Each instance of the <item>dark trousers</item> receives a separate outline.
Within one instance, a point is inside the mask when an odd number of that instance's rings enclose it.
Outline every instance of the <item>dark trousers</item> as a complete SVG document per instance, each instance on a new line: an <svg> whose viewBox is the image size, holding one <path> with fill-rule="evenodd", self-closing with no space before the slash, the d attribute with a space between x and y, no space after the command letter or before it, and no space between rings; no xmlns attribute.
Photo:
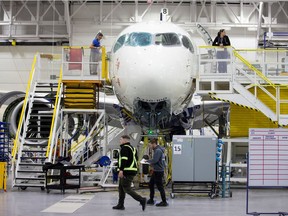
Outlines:
<svg viewBox="0 0 288 216"><path fill-rule="evenodd" d="M152 200L154 199L155 191L154 185L156 184L157 187L160 193L162 201L165 202L166 202L166 197L164 188L163 184L163 180L164 172L156 172L154 171L150 179L149 185L150 191L150 199Z"/></svg>
<svg viewBox="0 0 288 216"><path fill-rule="evenodd" d="M126 193L130 195L132 197L137 201L141 202L144 198L138 194L131 188L131 184L133 180L134 176L132 175L126 175L125 177L121 178L119 178L119 188L118 186L119 198L118 205L124 206L124 202Z"/></svg>

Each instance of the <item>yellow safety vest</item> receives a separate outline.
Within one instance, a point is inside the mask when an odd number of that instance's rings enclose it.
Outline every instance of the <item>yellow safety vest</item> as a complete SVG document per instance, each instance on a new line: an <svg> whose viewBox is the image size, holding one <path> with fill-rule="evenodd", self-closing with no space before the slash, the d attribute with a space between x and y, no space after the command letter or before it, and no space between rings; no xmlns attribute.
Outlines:
<svg viewBox="0 0 288 216"><path fill-rule="evenodd" d="M135 148L129 145L125 145L130 148L133 154L133 159L131 165L129 167L125 167L124 170L125 171L133 171L137 172L137 168L138 166L137 162L136 155L137 152ZM119 161L119 167L121 167L121 161L124 160L128 160L128 157L124 156L121 156L120 154Z"/></svg>

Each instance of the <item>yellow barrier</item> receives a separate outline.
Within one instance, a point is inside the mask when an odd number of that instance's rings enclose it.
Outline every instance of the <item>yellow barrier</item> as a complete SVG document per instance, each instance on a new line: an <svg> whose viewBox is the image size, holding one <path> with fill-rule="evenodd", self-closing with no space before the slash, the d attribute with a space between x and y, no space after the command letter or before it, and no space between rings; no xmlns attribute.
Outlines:
<svg viewBox="0 0 288 216"><path fill-rule="evenodd" d="M5 193L6 192L6 188L7 184L6 186L7 176L7 169L6 171L7 163L5 162L0 162L0 190L3 189L4 189Z"/></svg>

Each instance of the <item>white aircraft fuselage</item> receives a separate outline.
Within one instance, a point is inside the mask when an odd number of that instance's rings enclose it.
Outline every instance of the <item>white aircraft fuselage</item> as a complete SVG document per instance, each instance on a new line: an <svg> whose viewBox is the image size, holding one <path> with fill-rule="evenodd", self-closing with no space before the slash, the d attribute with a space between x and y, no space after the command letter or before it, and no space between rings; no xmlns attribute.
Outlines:
<svg viewBox="0 0 288 216"><path fill-rule="evenodd" d="M121 32L112 48L110 68L110 77L116 95L120 103L140 120L144 126L151 128L157 128L161 121L168 121L172 114L180 114L190 101L194 90L193 83L197 68L197 55L190 36L186 31L172 23L162 22L153 23L149 22L131 25Z"/></svg>

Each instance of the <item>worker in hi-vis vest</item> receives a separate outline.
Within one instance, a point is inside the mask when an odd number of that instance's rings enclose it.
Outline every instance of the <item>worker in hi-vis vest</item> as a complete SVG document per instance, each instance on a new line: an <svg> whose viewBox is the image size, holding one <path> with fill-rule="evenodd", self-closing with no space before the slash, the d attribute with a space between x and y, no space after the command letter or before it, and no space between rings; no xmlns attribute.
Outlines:
<svg viewBox="0 0 288 216"><path fill-rule="evenodd" d="M119 193L119 198L117 206L113 206L113 209L119 210L123 210L125 209L124 204L125 196L126 192L128 194L141 204L143 212L145 210L146 206L146 198L143 197L138 194L133 190L132 191L131 185L134 177L137 173L138 167L138 158L137 151L134 147L130 145L130 137L127 135L123 135L120 139L120 147L121 147L119 156L118 165L118 169L119 185L118 189Z"/></svg>

